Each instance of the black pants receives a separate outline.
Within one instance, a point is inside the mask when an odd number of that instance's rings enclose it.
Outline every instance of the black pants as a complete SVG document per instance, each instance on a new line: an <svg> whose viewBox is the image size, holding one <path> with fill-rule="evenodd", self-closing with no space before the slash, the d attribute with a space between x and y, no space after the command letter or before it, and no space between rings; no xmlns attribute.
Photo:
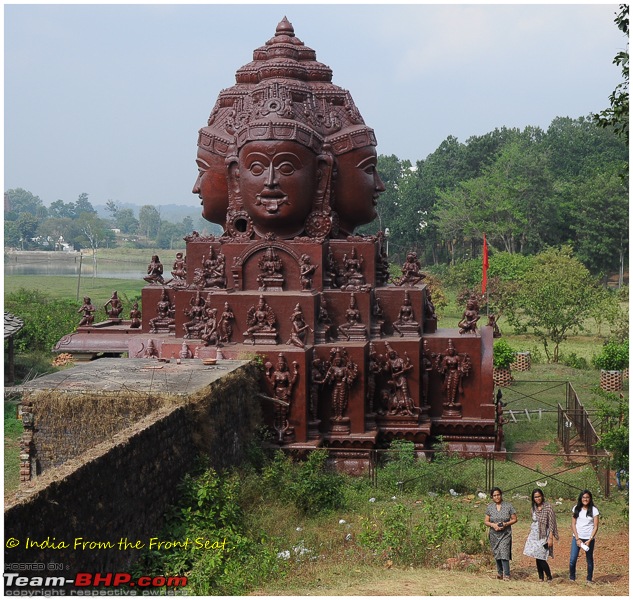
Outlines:
<svg viewBox="0 0 633 600"><path fill-rule="evenodd" d="M536 559L536 565L538 573L539 579L543 581L545 575L549 581L552 579L550 568L546 560Z"/></svg>

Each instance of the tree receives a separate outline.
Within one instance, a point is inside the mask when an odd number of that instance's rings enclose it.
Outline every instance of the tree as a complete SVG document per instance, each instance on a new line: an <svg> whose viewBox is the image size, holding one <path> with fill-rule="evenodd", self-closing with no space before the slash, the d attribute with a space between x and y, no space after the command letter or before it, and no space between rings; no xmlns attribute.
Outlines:
<svg viewBox="0 0 633 600"><path fill-rule="evenodd" d="M628 184L620 175L624 169L613 162L608 170L601 170L593 174L592 178L587 181L578 190L576 219L574 229L577 235L576 249L578 256L595 275L605 275L619 269L621 288L628 247L629 229L628 198Z"/></svg>
<svg viewBox="0 0 633 600"><path fill-rule="evenodd" d="M45 218L47 214L47 210L38 196L35 196L30 192L21 188L10 189L5 192L5 197L8 204L8 210L5 214L5 219L15 222L22 213L27 213L38 218Z"/></svg>
<svg viewBox="0 0 633 600"><path fill-rule="evenodd" d="M564 246L560 248L549 248L534 257L534 268L525 275L508 307L508 319L518 334L531 331L543 344L549 362L559 362L559 347L569 334L583 330L583 322L590 314L597 286L586 267L574 257L571 247Z"/></svg>
<svg viewBox="0 0 633 600"><path fill-rule="evenodd" d="M155 239L159 232L161 221L159 211L154 206L148 205L143 205L139 211L139 226L138 230L140 234L145 236L149 239Z"/></svg>
<svg viewBox="0 0 633 600"><path fill-rule="evenodd" d="M37 230L39 223L38 218L34 215L23 211L19 216L15 222L17 230L20 236L20 243L23 250L34 246L35 245L32 241L32 238L36 237Z"/></svg>
<svg viewBox="0 0 633 600"><path fill-rule="evenodd" d="M139 228L139 221L135 218L133 210L129 208L124 208L117 211L115 219L115 225L122 233L129 234L136 232Z"/></svg>
<svg viewBox="0 0 633 600"><path fill-rule="evenodd" d="M77 215L75 210L76 206L73 202L68 203L64 203L62 199L58 199L49 206L48 213L49 217L54 218L75 218Z"/></svg>
<svg viewBox="0 0 633 600"><path fill-rule="evenodd" d="M37 231L40 236L49 237L55 240L56 247L61 238L67 243L72 243L73 237L76 233L76 226L73 219L67 217L63 218L49 218L40 223Z"/></svg>
<svg viewBox="0 0 633 600"><path fill-rule="evenodd" d="M94 213L84 212L78 217L77 222L81 234L78 241L92 250L94 270L93 271L93 277L97 276L97 252L98 248L103 246L104 243L113 241L114 237L113 233L105 221L99 218Z"/></svg>
<svg viewBox="0 0 633 600"><path fill-rule="evenodd" d="M75 203L75 213L78 217L83 213L87 213L96 214L96 211L88 199L88 193L81 193Z"/></svg>
<svg viewBox="0 0 633 600"><path fill-rule="evenodd" d="M618 84L609 98L610 103L610 107L593 116L595 123L601 127L608 128L612 128L616 134L623 137L628 145L629 137L629 63L628 42L627 49L616 54L613 63L622 69L622 83ZM629 5L623 4L619 7L620 11L614 21L619 29L625 34L628 40L629 32Z"/></svg>

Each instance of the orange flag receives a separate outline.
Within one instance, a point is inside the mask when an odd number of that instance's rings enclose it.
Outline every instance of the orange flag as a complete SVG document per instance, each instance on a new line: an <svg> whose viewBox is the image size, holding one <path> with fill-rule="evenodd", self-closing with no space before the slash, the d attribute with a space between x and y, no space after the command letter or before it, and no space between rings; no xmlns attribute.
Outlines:
<svg viewBox="0 0 633 600"><path fill-rule="evenodd" d="M485 232L483 235L483 242L482 265L482 294L486 294L487 282L487 273L489 265L488 256L488 247Z"/></svg>

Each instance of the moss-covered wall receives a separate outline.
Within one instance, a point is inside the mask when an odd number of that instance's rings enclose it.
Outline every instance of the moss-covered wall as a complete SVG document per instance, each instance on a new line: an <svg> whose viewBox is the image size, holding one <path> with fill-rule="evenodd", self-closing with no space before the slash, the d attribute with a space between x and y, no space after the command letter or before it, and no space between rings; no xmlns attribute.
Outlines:
<svg viewBox="0 0 633 600"><path fill-rule="evenodd" d="M77 572L99 572L124 570L137 555L138 550L121 550L118 546L121 539L148 544L150 537L159 537L164 509L177 497L177 485L201 452L208 454L214 467L221 468L241 462L247 445L261 421L260 406L257 396L259 372L254 365L248 364L216 381L204 392L177 405L164 406L76 457L34 479L5 503L5 541L12 537L20 543L13 549L5 548L5 565L16 563L53 562L68 564L70 569L64 573L67 577ZM68 549L25 549L26 539L41 541L50 538L70 545ZM89 551L73 549L76 538L113 544L113 548ZM60 574L53 570L45 574L55 576Z"/></svg>

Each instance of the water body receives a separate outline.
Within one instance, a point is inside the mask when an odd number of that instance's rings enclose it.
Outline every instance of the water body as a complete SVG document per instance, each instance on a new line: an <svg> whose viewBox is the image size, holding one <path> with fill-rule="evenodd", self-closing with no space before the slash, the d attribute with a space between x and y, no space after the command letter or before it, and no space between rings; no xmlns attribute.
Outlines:
<svg viewBox="0 0 633 600"><path fill-rule="evenodd" d="M82 277L92 277L94 272L93 258L84 256L81 261L78 253L29 252L25 253L5 254L4 265L4 276L10 275L67 276L78 276L80 267ZM97 266L96 278L111 279L140 279L147 273L147 264L142 262L136 263L98 259Z"/></svg>

